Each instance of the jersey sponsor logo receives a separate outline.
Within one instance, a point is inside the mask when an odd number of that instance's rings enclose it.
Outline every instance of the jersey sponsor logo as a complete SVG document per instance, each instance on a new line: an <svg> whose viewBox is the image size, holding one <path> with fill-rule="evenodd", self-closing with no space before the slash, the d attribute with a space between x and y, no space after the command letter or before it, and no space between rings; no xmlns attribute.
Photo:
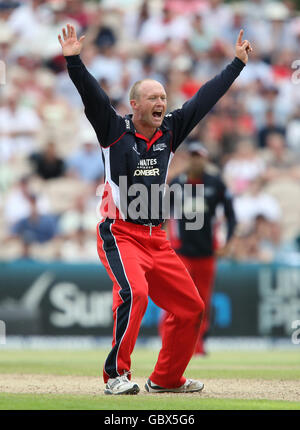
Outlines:
<svg viewBox="0 0 300 430"><path fill-rule="evenodd" d="M155 158L144 158L140 160L136 170L134 172L133 176L158 176L159 174L159 170L160 169L153 167L157 165L157 159Z"/></svg>
<svg viewBox="0 0 300 430"><path fill-rule="evenodd" d="M139 162L137 167L141 167L140 168L156 165L157 165L157 159L153 158L150 158L146 159L141 159Z"/></svg>
<svg viewBox="0 0 300 430"><path fill-rule="evenodd" d="M158 170L160 169L153 167L157 165L157 159L153 158L149 158L147 159L141 159L138 164L137 168L134 172L134 176L156 176L160 174Z"/></svg>
<svg viewBox="0 0 300 430"><path fill-rule="evenodd" d="M151 169L136 169L134 172L134 176L159 176L160 172L158 168L153 168Z"/></svg>
<svg viewBox="0 0 300 430"><path fill-rule="evenodd" d="M131 127L130 126L130 121L127 119L125 119L125 123L127 131L128 129L129 131Z"/></svg>
<svg viewBox="0 0 300 430"><path fill-rule="evenodd" d="M161 143L160 143L153 145L153 151L162 151L168 146L163 142Z"/></svg>

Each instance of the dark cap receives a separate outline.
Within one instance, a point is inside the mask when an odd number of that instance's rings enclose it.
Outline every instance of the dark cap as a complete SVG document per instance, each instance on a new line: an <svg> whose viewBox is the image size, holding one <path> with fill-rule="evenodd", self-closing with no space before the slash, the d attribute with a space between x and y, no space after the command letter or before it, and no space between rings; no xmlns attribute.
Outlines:
<svg viewBox="0 0 300 430"><path fill-rule="evenodd" d="M196 153L204 157L207 157L208 155L208 151L207 149L202 143L194 141L194 142L189 143L187 146L187 151L190 153Z"/></svg>

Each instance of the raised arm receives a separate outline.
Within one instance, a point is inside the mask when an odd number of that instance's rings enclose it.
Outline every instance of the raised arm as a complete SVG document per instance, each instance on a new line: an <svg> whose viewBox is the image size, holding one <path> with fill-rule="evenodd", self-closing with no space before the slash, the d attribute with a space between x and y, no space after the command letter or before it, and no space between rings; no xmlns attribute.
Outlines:
<svg viewBox="0 0 300 430"><path fill-rule="evenodd" d="M235 58L222 72L209 81L204 84L193 97L184 104L181 109L177 109L167 116L166 119L171 122L171 127L173 130L174 137L173 144L173 150L175 150L204 116L208 113L217 102L227 91L245 66L248 60L248 53L252 51L252 48L248 40L242 41L243 31L241 29L235 47Z"/></svg>
<svg viewBox="0 0 300 430"><path fill-rule="evenodd" d="M57 35L62 48L62 52L65 57L67 62L68 72L70 77L77 89L82 99L85 109L85 114L92 125L97 135L100 144L104 147L109 146L113 141L117 139L122 132L124 127L122 118L119 116L111 105L107 95L100 86L96 79L90 74L83 63L80 58L80 54L85 36L81 36L78 41L75 27L67 23L67 29L62 28L62 35Z"/></svg>

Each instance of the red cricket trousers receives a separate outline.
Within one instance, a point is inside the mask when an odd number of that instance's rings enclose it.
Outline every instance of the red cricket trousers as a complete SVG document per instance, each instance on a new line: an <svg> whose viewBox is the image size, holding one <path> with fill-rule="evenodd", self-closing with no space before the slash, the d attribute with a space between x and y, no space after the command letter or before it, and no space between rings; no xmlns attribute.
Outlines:
<svg viewBox="0 0 300 430"><path fill-rule="evenodd" d="M204 352L204 345L203 347L204 336L207 332L209 328L211 299L213 288L216 268L215 257L189 257L178 254L185 266L188 270L193 280L204 303L205 309L196 344L194 354L200 354ZM159 324L159 331L162 337L162 335L168 315L167 313L164 313Z"/></svg>
<svg viewBox="0 0 300 430"><path fill-rule="evenodd" d="M110 378L116 377L130 371L131 365L131 354L134 348L142 319L146 310L149 295L155 304L167 311L169 315L165 325L161 349L153 372L150 376L151 382L166 388L180 387L185 381L183 374L193 354L198 335L204 308L203 302L194 283L185 266L170 245L165 232L159 227L152 227L151 235L149 226L138 225L118 219L114 220L106 218L97 225L97 246L99 256L113 282L113 313L114 323L112 347L104 365L103 376L105 383Z"/></svg>

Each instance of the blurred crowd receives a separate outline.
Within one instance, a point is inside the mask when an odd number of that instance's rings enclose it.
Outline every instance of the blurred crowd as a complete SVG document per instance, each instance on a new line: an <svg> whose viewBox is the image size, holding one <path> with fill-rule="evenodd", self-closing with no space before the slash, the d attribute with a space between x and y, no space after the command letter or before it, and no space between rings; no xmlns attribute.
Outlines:
<svg viewBox="0 0 300 430"><path fill-rule="evenodd" d="M222 70L234 58L234 46L239 30L243 28L253 47L250 61L230 90L192 132L188 140L202 142L208 149L211 169L222 176L233 196L238 224L232 258L242 261L288 261L299 258L300 248L300 71L300 17L299 2L291 0L280 1L254 0L231 2L219 0L112 0L93 1L72 0L26 0L20 1L0 1L0 241L0 260L23 258L72 261L97 261L96 234L98 188L103 182L103 162L94 131L85 118L81 100L68 76L57 37L65 23L74 23L78 35L86 34L82 58L87 67L108 94L115 109L122 115L129 113L128 92L134 81L150 76L164 84L168 95L168 110L180 107L206 81ZM169 180L187 167L188 158L183 144L171 163ZM217 216L222 238L222 212Z"/></svg>

